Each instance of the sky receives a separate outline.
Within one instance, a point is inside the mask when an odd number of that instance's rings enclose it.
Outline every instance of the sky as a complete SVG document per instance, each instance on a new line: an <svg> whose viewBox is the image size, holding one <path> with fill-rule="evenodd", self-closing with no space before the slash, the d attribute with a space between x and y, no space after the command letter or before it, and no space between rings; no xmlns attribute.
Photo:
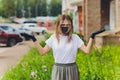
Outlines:
<svg viewBox="0 0 120 80"><path fill-rule="evenodd" d="M48 4L51 0L47 0Z"/></svg>

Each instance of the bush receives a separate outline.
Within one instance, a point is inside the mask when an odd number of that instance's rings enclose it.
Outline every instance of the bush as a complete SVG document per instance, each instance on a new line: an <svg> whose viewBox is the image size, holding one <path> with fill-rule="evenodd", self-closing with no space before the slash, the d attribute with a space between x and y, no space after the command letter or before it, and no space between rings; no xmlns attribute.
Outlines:
<svg viewBox="0 0 120 80"><path fill-rule="evenodd" d="M53 33L48 33L50 34L46 34L45 37L46 41Z"/></svg>
<svg viewBox="0 0 120 80"><path fill-rule="evenodd" d="M85 45L87 42L84 38L85 37L81 34L76 32L73 33L76 34L84 41Z"/></svg>

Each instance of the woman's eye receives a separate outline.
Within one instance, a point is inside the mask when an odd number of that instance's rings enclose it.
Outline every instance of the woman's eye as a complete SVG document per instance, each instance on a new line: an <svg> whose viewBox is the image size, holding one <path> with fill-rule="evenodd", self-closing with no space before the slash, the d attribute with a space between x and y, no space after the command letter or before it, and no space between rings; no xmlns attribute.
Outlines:
<svg viewBox="0 0 120 80"><path fill-rule="evenodd" d="M66 24L66 26L70 26L70 24Z"/></svg>
<svg viewBox="0 0 120 80"><path fill-rule="evenodd" d="M61 26L70 26L70 24L61 24Z"/></svg>
<svg viewBox="0 0 120 80"><path fill-rule="evenodd" d="M65 24L61 24L61 26L65 26Z"/></svg>

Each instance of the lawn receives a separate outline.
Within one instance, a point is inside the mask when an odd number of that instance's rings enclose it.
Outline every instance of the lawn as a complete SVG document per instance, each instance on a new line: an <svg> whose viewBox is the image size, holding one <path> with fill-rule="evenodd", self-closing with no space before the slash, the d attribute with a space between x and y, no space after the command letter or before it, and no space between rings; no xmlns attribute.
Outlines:
<svg viewBox="0 0 120 80"><path fill-rule="evenodd" d="M79 50L78 51L77 55L77 59L76 61L78 65L80 73L81 80L120 80L120 46L112 45L114 46L106 46L100 49L93 48L92 52L88 55ZM37 49L33 47L30 50L18 64L11 69L3 76L2 80L51 80L51 73L52 67L54 63L53 55L52 54L52 50L47 54L44 56L40 56L40 55L37 50ZM40 43L43 45L45 44L44 41Z"/></svg>

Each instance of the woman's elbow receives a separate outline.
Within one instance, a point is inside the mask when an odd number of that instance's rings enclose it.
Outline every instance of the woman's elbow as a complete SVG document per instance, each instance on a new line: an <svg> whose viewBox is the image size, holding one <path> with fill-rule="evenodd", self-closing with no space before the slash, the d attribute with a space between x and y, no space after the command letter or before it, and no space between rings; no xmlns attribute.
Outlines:
<svg viewBox="0 0 120 80"><path fill-rule="evenodd" d="M41 51L43 52L40 52L41 56L43 56L49 52L45 50Z"/></svg>
<svg viewBox="0 0 120 80"><path fill-rule="evenodd" d="M91 49L87 47L84 45L80 48L84 53L89 54Z"/></svg>
<svg viewBox="0 0 120 80"><path fill-rule="evenodd" d="M84 51L86 54L90 54L90 50L86 50Z"/></svg>
<svg viewBox="0 0 120 80"><path fill-rule="evenodd" d="M42 56L46 55L42 53L43 54L39 54Z"/></svg>
<svg viewBox="0 0 120 80"><path fill-rule="evenodd" d="M43 51L44 52L40 52L40 55L43 56L47 53Z"/></svg>

